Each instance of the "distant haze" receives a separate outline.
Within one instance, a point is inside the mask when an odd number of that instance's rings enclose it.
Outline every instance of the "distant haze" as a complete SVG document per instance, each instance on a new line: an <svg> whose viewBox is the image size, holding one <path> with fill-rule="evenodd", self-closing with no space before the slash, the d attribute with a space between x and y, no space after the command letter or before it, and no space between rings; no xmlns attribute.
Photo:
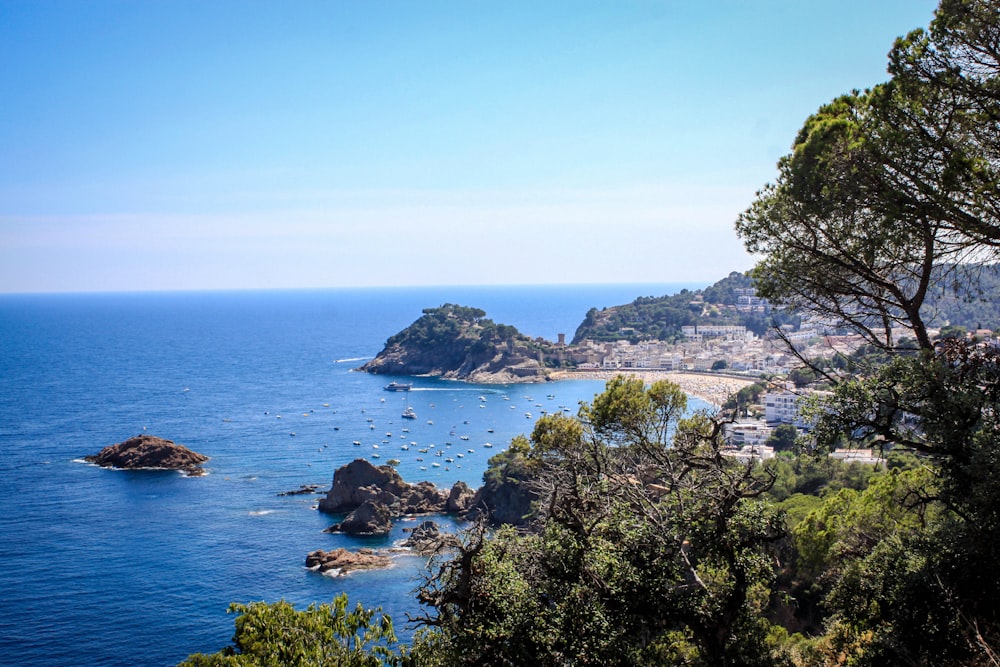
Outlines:
<svg viewBox="0 0 1000 667"><path fill-rule="evenodd" d="M864 0L449 2L112 2L0 2L0 292L160 290L361 286L709 282L754 264L733 233L733 221L768 180L806 117L835 96L885 80L886 55L895 37L930 23L936 3L928 0Z"/></svg>

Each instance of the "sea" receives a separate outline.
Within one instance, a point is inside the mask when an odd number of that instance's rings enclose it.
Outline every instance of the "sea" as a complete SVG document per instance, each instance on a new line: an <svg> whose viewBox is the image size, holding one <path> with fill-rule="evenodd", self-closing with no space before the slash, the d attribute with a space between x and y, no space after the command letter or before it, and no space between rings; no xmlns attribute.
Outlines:
<svg viewBox="0 0 1000 667"><path fill-rule="evenodd" d="M230 644L234 628L229 603L287 600L302 608L347 593L351 602L388 612L403 640L413 635L408 618L425 612L413 595L426 573L426 560L415 555L397 555L392 568L331 577L305 569L305 556L314 549L392 547L416 521L397 521L389 537L364 539L322 532L337 519L316 511L318 495L281 495L311 483L329 489L335 469L361 457L379 465L398 458L398 470L408 482L428 480L446 489L459 480L479 487L488 461L545 413L574 413L604 387L599 381L571 380L539 384L481 385L432 378L375 376L354 370L381 350L386 339L419 318L423 309L452 303L482 308L495 322L513 325L526 334L554 340L563 332L569 341L588 310L705 286L701 283L560 286L430 287L260 291L0 295L0 665L174 665L194 652L215 652ZM199 478L170 471L125 471L99 468L82 460L106 446L145 433L169 439L211 457ZM382 387L392 380L414 383L411 392L387 392ZM437 518L449 531L462 529L454 520ZM402 419L406 406L416 411L417 419Z"/></svg>

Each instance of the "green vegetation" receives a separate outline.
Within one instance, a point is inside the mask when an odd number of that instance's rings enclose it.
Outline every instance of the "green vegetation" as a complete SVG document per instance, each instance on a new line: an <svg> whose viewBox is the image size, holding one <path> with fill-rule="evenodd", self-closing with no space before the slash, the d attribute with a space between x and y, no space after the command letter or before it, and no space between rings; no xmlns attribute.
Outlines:
<svg viewBox="0 0 1000 667"><path fill-rule="evenodd" d="M537 498L532 531L526 535L504 528L488 537L479 532L426 583L419 596L432 610L425 620L437 634L435 664L589 664L612 665L669 664L682 659L698 664L772 665L773 653L766 641L770 623L760 617L773 574L772 547L782 533L782 518L760 498L772 479L766 471L731 463L721 455L721 431L703 415L682 419L687 400L676 386L662 381L647 388L638 380L618 377L575 419L557 414L539 420L526 451L520 453L534 473L529 482Z"/></svg>
<svg viewBox="0 0 1000 667"><path fill-rule="evenodd" d="M377 357L362 367L366 372L410 375L431 374L463 379L479 373L497 373L513 367L519 367L523 376L532 374L536 377L544 377L548 353L555 348L554 344L524 336L513 326L498 324L487 318L481 309L445 303L442 307L424 309L422 316L409 326L388 339L385 347Z"/></svg>
<svg viewBox="0 0 1000 667"><path fill-rule="evenodd" d="M377 610L365 609L359 604L349 612L347 595L340 595L331 604L313 605L304 610L297 610L285 601L269 604L261 602L231 605L230 612L238 614L232 646L210 655L193 654L180 667L216 667L231 666L260 667L374 667L403 664L404 651L395 646L396 639L391 620Z"/></svg>
<svg viewBox="0 0 1000 667"><path fill-rule="evenodd" d="M1000 28L995 1L943 0L929 32L917 31L898 41L890 54L891 82L836 99L807 120L773 185L767 186L736 226L748 249L763 256L752 277L766 298L858 331L870 344L858 357L802 374L803 383L821 375L831 386L832 398L814 406L815 429L807 440L776 430L773 441L784 450L764 465L742 464L724 455L721 420L705 414L685 415L686 400L677 386L618 377L573 419L559 413L539 420L532 434L493 459L483 481L496 493L518 498L519 529L476 524L450 559L435 562L417 596L426 607L422 631L409 649L394 649L391 627L366 612L345 620L346 599L331 610L296 612L284 604L241 607L234 647L213 656L193 656L188 664L622 665L869 667L897 665L986 666L1000 663L1000 350L958 337L932 340L936 292L972 299L996 283L982 263L1000 252ZM687 314L729 317L724 286L714 293L638 301L621 308L590 312L580 332L668 338ZM833 460L824 454L842 443L878 448L889 457L885 470ZM727 414L746 412L760 386L739 392ZM428 338L451 325L432 312Z"/></svg>
<svg viewBox="0 0 1000 667"><path fill-rule="evenodd" d="M440 356L441 364L446 367L457 367L468 357L483 354L498 345L513 341L527 343L528 339L512 326L496 323L485 317L486 313L481 309L451 304L446 304L440 307L423 309L423 315L408 327L387 340L386 347L403 345L413 349L429 350Z"/></svg>
<svg viewBox="0 0 1000 667"><path fill-rule="evenodd" d="M743 311L736 308L736 289L754 288L754 282L748 275L733 271L729 276L702 290L683 290L675 295L656 297L641 297L628 304L602 309L592 308L576 331L572 343L578 343L585 339L600 341L628 340L634 342L645 340L675 341L680 338L682 326L705 325L741 325L761 336L775 323L798 326L799 318L784 311Z"/></svg>

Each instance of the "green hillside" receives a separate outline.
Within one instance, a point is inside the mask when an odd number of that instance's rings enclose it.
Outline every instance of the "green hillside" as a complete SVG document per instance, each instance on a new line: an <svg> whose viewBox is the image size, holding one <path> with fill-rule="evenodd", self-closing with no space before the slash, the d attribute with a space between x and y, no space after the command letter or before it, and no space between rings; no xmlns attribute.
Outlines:
<svg viewBox="0 0 1000 667"><path fill-rule="evenodd" d="M799 318L768 307L759 308L752 311L737 309L737 290L753 289L753 281L747 274L733 272L707 288L696 290L683 290L675 295L639 297L630 303L601 309L591 308L575 333L572 343L578 343L585 339L600 341L629 340L635 342L646 340L674 341L681 336L681 327L697 325L741 325L761 336L772 324L772 318L783 324L788 323L798 326Z"/></svg>

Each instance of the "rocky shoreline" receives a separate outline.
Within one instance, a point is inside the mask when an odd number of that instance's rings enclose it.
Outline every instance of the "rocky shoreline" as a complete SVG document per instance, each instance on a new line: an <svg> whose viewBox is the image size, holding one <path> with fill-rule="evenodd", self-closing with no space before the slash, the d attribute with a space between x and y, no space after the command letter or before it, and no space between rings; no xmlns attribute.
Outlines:
<svg viewBox="0 0 1000 667"><path fill-rule="evenodd" d="M361 536L386 535L392 530L393 520L403 516L449 514L465 517L481 514L502 522L516 523L526 513L525 498L501 497L485 486L475 491L460 481L448 491L439 489L429 482L407 484L393 467L386 465L376 467L365 459L357 459L336 470L331 488L320 501L318 509L324 513L345 515L342 520L332 525L324 531ZM608 370L560 371L552 373L552 381L575 379L608 381L620 375L637 377L648 383L664 380L674 382L688 395L700 398L717 408L742 388L753 383L752 379L721 375L631 369L627 371ZM307 567L331 575L340 575L355 570L391 566L391 556L365 548L355 552L339 549L333 552L313 551L307 558ZM425 522L403 546L419 553L428 553L454 544L454 537L440 534L436 527ZM304 487L300 492L313 491L312 487Z"/></svg>
<svg viewBox="0 0 1000 667"><path fill-rule="evenodd" d="M448 491L439 489L429 481L407 484L393 467L387 465L375 467L368 460L359 458L337 469L330 489L320 501L317 509L324 513L345 515L343 519L327 528L324 532L349 534L355 536L384 536L391 532L394 519L431 514L448 514L464 516L474 507L481 494L471 490L464 482L458 482ZM330 576L341 576L355 570L386 568L392 565L392 554L403 552L429 555L443 549L453 548L457 543L455 536L443 533L433 521L426 520L410 531L411 536L398 547L386 550L360 549L353 551L341 548L328 552L321 549L309 553L306 558L306 568Z"/></svg>

